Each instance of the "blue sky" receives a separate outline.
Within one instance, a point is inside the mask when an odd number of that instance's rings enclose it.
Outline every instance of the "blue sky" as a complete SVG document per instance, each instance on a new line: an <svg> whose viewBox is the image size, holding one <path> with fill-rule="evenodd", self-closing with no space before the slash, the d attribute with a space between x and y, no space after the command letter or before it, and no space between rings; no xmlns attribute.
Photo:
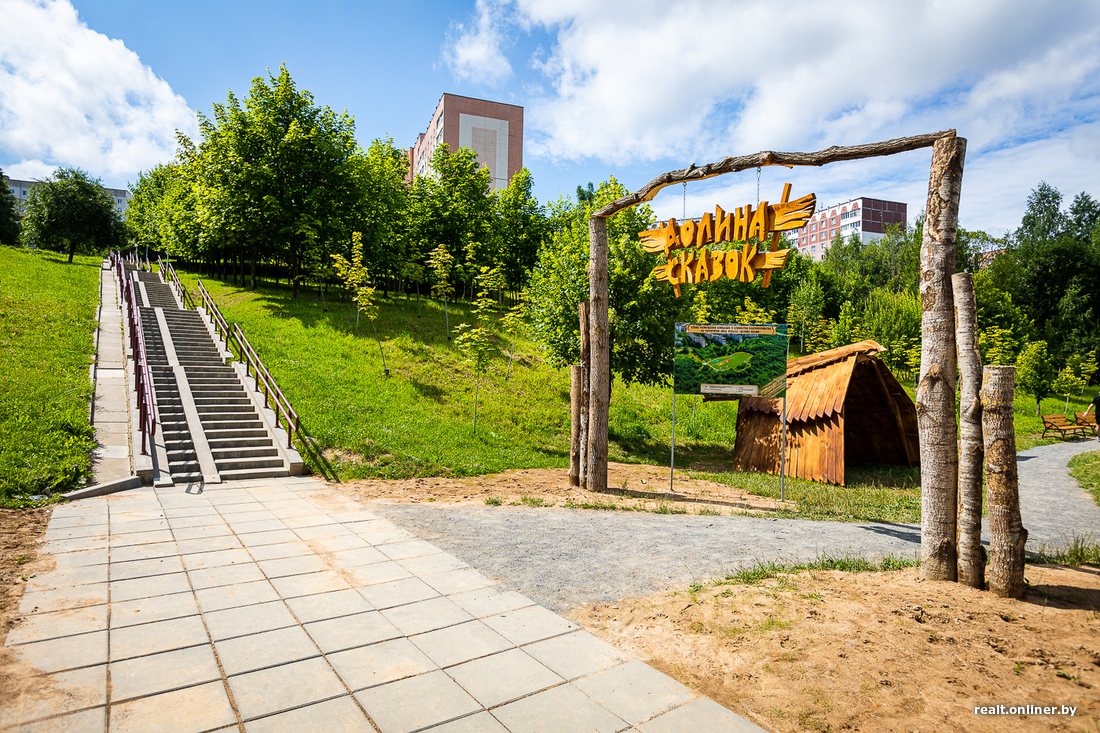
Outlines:
<svg viewBox="0 0 1100 733"><path fill-rule="evenodd" d="M179 2L0 0L0 167L12 177L40 177L60 165L78 165L115 187L174 154L174 129L195 134L194 110L207 112L231 90L244 97L251 79L285 62L299 87L310 90L318 102L353 114L361 143L386 134L405 147L424 129L441 93L452 92L525 106L525 160L542 201L614 175L631 189L668 170L766 149L810 151L955 127L969 142L960 218L963 226L999 233L1017 226L1028 192L1044 179L1070 197L1083 189L1100 199L1100 4L1092 0L971 0L966 3L844 0L725 2L682 0L506 0L362 2ZM775 198L784 181L794 182L796 196L813 190L823 205L860 195L906 201L911 219L925 206L929 153L916 151L899 156L806 170L765 169L761 174L761 198ZM688 213L754 202L758 177L750 172L690 185L685 193ZM681 215L684 190L675 186L652 202L659 216Z"/></svg>

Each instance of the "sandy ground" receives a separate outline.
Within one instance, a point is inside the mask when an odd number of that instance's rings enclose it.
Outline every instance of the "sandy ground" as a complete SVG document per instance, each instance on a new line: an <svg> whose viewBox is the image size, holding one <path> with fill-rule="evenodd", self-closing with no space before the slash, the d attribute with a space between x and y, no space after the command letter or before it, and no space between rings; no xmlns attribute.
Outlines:
<svg viewBox="0 0 1100 733"><path fill-rule="evenodd" d="M39 550L52 510L52 508L25 510L0 509L0 647L4 644L8 632L18 619L17 610L22 598L27 579L37 573L52 569L55 564L50 556L39 557Z"/></svg>
<svg viewBox="0 0 1100 733"><path fill-rule="evenodd" d="M1100 569L1029 566L1026 575L1031 590L1023 600L1008 600L952 583L920 581L917 569L880 573L807 572L750 585L721 585L579 608L565 614L605 639L767 729L778 731L1031 731L1048 730L1097 731L1100 725ZM975 706L1076 706L1076 715L979 715Z"/></svg>
<svg viewBox="0 0 1100 733"><path fill-rule="evenodd" d="M649 465L610 463L608 470L609 493L592 492L569 486L568 469L533 469L511 470L497 474L465 478L431 478L396 480L358 480L329 485L335 490L363 501L404 504L436 501L461 505L483 505L488 498L499 498L503 504L522 503L523 497L550 505L581 504L614 504L633 509L654 509L665 506L690 513L711 510L727 514L734 510L767 513L779 507L794 509L794 503L757 496L716 482L694 478L690 472L676 471L672 491L669 490L669 468Z"/></svg>

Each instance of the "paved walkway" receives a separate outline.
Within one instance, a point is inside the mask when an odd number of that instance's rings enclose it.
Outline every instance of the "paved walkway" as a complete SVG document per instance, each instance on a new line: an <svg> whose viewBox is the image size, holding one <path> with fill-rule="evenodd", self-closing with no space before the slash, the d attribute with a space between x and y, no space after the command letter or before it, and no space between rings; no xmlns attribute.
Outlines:
<svg viewBox="0 0 1100 733"><path fill-rule="evenodd" d="M197 487L146 488L80 501L55 509L43 549L57 558L57 568L30 580L20 610L27 617L8 634L7 643L19 663L14 678L35 677L26 694L6 696L0 706L0 728L33 731L302 731L462 732L541 731L747 731L760 729L600 640L518 593L498 590L492 581L463 562L306 477L224 483L201 492Z"/></svg>
<svg viewBox="0 0 1100 733"><path fill-rule="evenodd" d="M93 455L94 483L98 484L126 478L132 475L130 440L130 414L128 396L130 387L127 372L127 359L122 327L123 319L115 277L110 269L101 269L99 325L97 335L97 359L94 371L95 392L92 419L98 446Z"/></svg>

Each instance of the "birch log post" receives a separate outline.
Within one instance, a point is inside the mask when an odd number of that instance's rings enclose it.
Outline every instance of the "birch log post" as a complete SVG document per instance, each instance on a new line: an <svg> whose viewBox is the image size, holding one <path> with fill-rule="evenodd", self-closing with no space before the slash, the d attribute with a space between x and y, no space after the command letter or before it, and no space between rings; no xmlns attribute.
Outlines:
<svg viewBox="0 0 1100 733"><path fill-rule="evenodd" d="M1015 366L985 366L981 394L985 460L985 479L989 497L990 543L989 590L1001 597L1020 598L1024 592L1025 544L1029 533L1022 525L1019 502L1018 474L1013 415L1014 381Z"/></svg>
<svg viewBox="0 0 1100 733"><path fill-rule="evenodd" d="M580 358L582 370L582 382L579 447L580 456L579 467L579 486L583 489L587 488L588 478L587 474L588 458L588 427L590 396L589 382L590 378L590 353L589 302L581 302L578 307L580 344Z"/></svg>
<svg viewBox="0 0 1100 733"><path fill-rule="evenodd" d="M936 140L934 144L923 238L920 253L920 292L922 311L922 342L920 376L916 396L916 404L920 445L922 496L921 571L924 580L957 580L957 525L958 455L955 424L956 349L951 278L955 270L958 211L966 143L964 138L950 137Z"/></svg>
<svg viewBox="0 0 1100 733"><path fill-rule="evenodd" d="M589 324L590 342L588 445L587 456L587 486L588 491L605 492L607 487L607 465L610 381L610 354L608 312L608 250L606 218L593 215L589 220L590 246L589 276L590 280Z"/></svg>
<svg viewBox="0 0 1100 733"><path fill-rule="evenodd" d="M569 484L575 487L580 485L581 441L581 417L583 402L584 365L570 365L571 440L570 449Z"/></svg>
<svg viewBox="0 0 1100 733"><path fill-rule="evenodd" d="M952 276L956 329L955 334L960 376L960 422L958 500L958 581L971 587L985 589L986 554L981 542L983 490L982 477L984 456L980 391L982 386L982 364L977 342L976 309L973 276L969 273L958 273Z"/></svg>

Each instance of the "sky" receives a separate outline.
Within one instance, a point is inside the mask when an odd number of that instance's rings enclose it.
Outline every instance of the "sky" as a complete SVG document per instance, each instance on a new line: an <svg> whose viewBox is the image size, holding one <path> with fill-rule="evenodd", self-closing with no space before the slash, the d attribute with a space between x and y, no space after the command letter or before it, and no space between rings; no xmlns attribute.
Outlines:
<svg viewBox="0 0 1100 733"><path fill-rule="evenodd" d="M1000 235L1018 226L1029 193L1044 180L1070 198L1082 190L1100 199L1100 4L1094 0L894 0L733 1L651 0L390 0L250 1L0 0L0 168L12 178L42 178L60 166L82 167L110 187L126 187L142 171L173 158L177 133L197 137L197 112L206 114L231 91L243 99L253 79L285 64L299 88L311 91L316 102L353 115L361 145L386 135L405 148L425 129L443 92L513 103L525 107L524 159L541 202L575 194L576 186L615 177L632 191L663 172L765 150L806 152L949 129L968 139L960 215L961 226ZM785 181L794 184L794 197L813 191L822 206L861 196L906 202L911 223L927 200L929 149L812 169L764 168L663 190L651 204L659 217L697 215L718 205L729 208L777 197Z"/></svg>

